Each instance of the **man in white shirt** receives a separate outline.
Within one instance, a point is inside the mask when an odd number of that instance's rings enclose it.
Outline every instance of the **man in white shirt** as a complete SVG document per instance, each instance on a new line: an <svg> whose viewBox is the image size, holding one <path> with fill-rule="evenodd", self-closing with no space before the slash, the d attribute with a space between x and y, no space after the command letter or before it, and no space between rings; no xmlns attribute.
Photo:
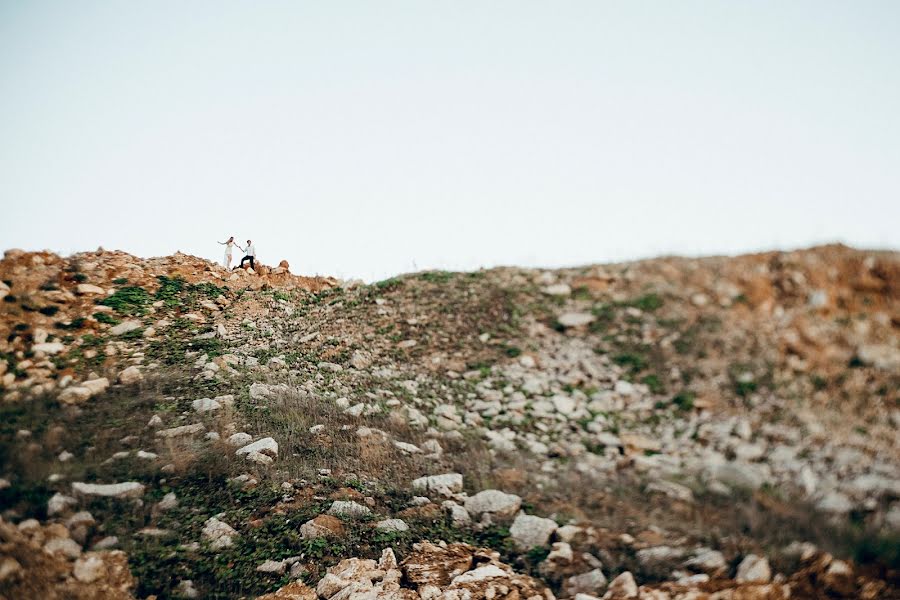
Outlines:
<svg viewBox="0 0 900 600"><path fill-rule="evenodd" d="M247 240L247 245L246 250L242 249L245 254L240 263L239 267L243 268L245 262L249 260L251 269L255 270L255 255L256 257L255 247L251 240Z"/></svg>

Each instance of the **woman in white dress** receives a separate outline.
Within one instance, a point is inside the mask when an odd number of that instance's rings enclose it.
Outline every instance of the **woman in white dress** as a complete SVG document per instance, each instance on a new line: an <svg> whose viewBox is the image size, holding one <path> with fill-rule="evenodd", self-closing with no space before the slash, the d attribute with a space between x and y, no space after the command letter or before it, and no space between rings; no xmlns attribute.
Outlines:
<svg viewBox="0 0 900 600"><path fill-rule="evenodd" d="M220 245L225 245L224 265L226 269L230 269L232 258L232 250L234 246L234 238L232 235L225 243L219 242Z"/></svg>

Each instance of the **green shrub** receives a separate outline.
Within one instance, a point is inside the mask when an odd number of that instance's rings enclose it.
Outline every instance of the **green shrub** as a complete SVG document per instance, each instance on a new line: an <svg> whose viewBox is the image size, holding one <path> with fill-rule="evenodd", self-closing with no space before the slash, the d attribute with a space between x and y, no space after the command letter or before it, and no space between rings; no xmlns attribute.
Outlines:
<svg viewBox="0 0 900 600"><path fill-rule="evenodd" d="M648 386L651 392L655 394L659 394L665 391L665 388L659 377L655 374L649 374L642 378L641 382Z"/></svg>
<svg viewBox="0 0 900 600"><path fill-rule="evenodd" d="M650 293L644 295L629 302L629 305L646 312L652 312L658 309L663 305L663 301L661 297L654 293Z"/></svg>
<svg viewBox="0 0 900 600"><path fill-rule="evenodd" d="M436 270L434 271L429 271L421 273L419 277L425 281L438 284L445 284L453 278L454 273L448 271Z"/></svg>
<svg viewBox="0 0 900 600"><path fill-rule="evenodd" d="M108 313L101 312L93 313L93 317L100 323L111 325L116 325L121 322Z"/></svg>
<svg viewBox="0 0 900 600"><path fill-rule="evenodd" d="M137 286L128 286L117 289L115 293L100 301L99 304L111 307L119 313L125 315L140 315L146 313L146 307L151 303L151 297L145 289Z"/></svg>
<svg viewBox="0 0 900 600"><path fill-rule="evenodd" d="M617 364L624 367L628 367L632 373L638 373L647 367L647 361L643 356L633 353L627 352L625 353L618 354L613 357L613 361Z"/></svg>
<svg viewBox="0 0 900 600"><path fill-rule="evenodd" d="M672 398L672 403L680 409L685 411L692 410L694 406L695 394L689 391L680 392Z"/></svg>

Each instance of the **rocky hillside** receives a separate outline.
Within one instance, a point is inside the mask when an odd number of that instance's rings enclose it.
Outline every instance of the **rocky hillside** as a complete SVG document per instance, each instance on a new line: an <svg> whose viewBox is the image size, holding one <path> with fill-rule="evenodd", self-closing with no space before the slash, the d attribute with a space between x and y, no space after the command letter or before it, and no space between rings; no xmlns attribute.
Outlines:
<svg viewBox="0 0 900 600"><path fill-rule="evenodd" d="M288 266L231 272L186 254L147 260L103 250L63 258L49 253L6 252L0 274L0 598L92 598L445 599L608 598L689 599L900 598L900 254L827 246L802 251L704 259L672 258L562 270L497 269L472 273L423 272L365 285L291 275Z"/></svg>

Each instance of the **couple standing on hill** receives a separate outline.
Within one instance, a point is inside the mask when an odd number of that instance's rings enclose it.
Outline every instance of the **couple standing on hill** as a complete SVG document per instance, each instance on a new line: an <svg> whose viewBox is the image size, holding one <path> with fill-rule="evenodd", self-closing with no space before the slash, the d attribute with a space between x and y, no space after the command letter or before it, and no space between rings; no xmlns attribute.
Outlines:
<svg viewBox="0 0 900 600"><path fill-rule="evenodd" d="M256 255L255 248L251 240L247 239L247 245L246 249L242 248L234 242L234 237L232 236L225 242L220 242L219 245L226 245L224 261L224 267L231 269L232 251L233 247L236 246L245 254L241 260L239 267L242 268L245 262L249 260L251 269L255 269L255 259Z"/></svg>

